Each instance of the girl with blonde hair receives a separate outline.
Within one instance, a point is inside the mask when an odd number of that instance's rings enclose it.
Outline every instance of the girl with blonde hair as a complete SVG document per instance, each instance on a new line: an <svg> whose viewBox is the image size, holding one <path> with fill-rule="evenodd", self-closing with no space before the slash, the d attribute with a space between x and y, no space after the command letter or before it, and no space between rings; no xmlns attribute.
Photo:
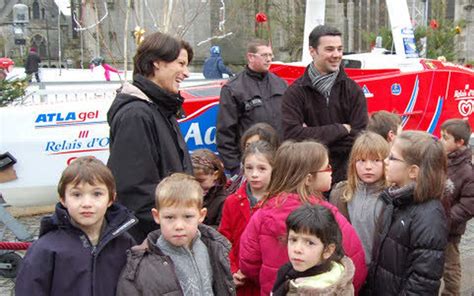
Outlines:
<svg viewBox="0 0 474 296"><path fill-rule="evenodd" d="M384 159L388 156L390 150L388 142L384 138L377 134L372 132L365 132L360 135L354 143L349 159L347 181L339 182L331 192L330 197L330 202L337 206L339 210L353 226L358 234L364 247L366 262L366 266L370 265L375 226L383 206L383 201L378 198L381 192L386 188Z"/></svg>

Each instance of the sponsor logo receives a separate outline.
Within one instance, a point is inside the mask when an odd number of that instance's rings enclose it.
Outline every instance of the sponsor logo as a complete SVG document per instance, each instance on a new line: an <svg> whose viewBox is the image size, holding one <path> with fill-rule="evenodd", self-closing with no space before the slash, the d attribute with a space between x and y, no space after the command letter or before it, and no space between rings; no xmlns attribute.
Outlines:
<svg viewBox="0 0 474 296"><path fill-rule="evenodd" d="M370 98L374 97L374 94L370 92L370 91L366 85L363 85L362 89L364 94L366 98Z"/></svg>
<svg viewBox="0 0 474 296"><path fill-rule="evenodd" d="M90 139L86 139L60 140L48 141L45 146L45 152L52 154L64 154L77 153L92 152L97 151L108 150L109 142L109 137L97 137Z"/></svg>
<svg viewBox="0 0 474 296"><path fill-rule="evenodd" d="M401 29L401 34L405 35L414 36L414 33L413 28L407 27Z"/></svg>
<svg viewBox="0 0 474 296"><path fill-rule="evenodd" d="M180 127L189 151L191 152L197 149L208 149L212 151L216 151L216 122L218 107L217 102L203 107L180 122Z"/></svg>
<svg viewBox="0 0 474 296"><path fill-rule="evenodd" d="M401 94L402 90L402 88L400 84L398 83L394 83L393 85L392 83L391 89L391 93L392 95L396 95L397 96Z"/></svg>
<svg viewBox="0 0 474 296"><path fill-rule="evenodd" d="M35 128L50 127L68 125L89 124L106 123L105 119L104 121L99 119L100 114L98 109L94 111L77 112L73 111L69 112L45 113L41 113L37 115L35 122Z"/></svg>
<svg viewBox="0 0 474 296"><path fill-rule="evenodd" d="M466 84L464 89L460 90L455 90L453 96L456 101L458 101L458 111L462 117L467 117L474 113L474 89L471 89L469 84Z"/></svg>
<svg viewBox="0 0 474 296"><path fill-rule="evenodd" d="M218 106L217 102L205 106L200 109L186 118L180 121L179 125L185 141L188 147L189 151L206 148L216 152L216 121ZM68 139L64 137L59 140L52 140L45 142L44 151L50 155L54 155L86 153L91 153L109 150L110 139L107 134L93 135L92 131L85 129L79 131L76 135ZM52 118L53 122L56 119Z"/></svg>

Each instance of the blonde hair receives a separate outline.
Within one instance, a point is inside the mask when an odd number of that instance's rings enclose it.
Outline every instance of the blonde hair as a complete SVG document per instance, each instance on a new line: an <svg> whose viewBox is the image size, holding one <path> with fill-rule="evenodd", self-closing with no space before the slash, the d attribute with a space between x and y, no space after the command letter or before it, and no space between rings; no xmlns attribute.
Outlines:
<svg viewBox="0 0 474 296"><path fill-rule="evenodd" d="M302 202L309 202L309 198L321 192L315 192L305 184L305 179L307 175L320 169L328 159L328 153L326 147L319 143L312 141L296 142L286 141L276 151L272 173L272 177L268 187L269 193L261 202L264 203L283 192L292 193L297 193Z"/></svg>
<svg viewBox="0 0 474 296"><path fill-rule="evenodd" d="M192 176L181 173L175 173L170 176L163 179L158 185L155 192L155 197L156 209L158 210L163 207L170 207L174 206L185 207L196 207L200 210L203 206L203 191L198 181Z"/></svg>
<svg viewBox="0 0 474 296"><path fill-rule="evenodd" d="M387 158L390 152L390 147L387 141L381 136L373 132L362 132L357 138L354 143L349 157L347 179L347 185L344 191L343 190L342 200L349 202L352 198L358 186L360 180L357 174L356 164L358 160L364 160L369 159L374 160L381 160L383 163L383 168L385 168L384 158ZM383 174L381 179L376 184L381 187L386 186L385 174L385 170L383 170Z"/></svg>
<svg viewBox="0 0 474 296"><path fill-rule="evenodd" d="M394 144L400 149L401 156L408 165L415 165L419 167L419 172L416 181L414 196L415 202L420 203L433 199L441 199L444 193L447 170L447 158L442 144L439 140L429 133L418 131L405 131L396 137Z"/></svg>

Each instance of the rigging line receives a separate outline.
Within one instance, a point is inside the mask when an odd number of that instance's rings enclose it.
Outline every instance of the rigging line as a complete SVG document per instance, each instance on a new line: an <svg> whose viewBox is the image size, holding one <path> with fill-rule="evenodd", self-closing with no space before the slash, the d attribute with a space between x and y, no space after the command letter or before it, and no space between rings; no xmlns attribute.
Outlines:
<svg viewBox="0 0 474 296"><path fill-rule="evenodd" d="M99 43L101 43L107 52L108 57L110 58L112 62L111 63L113 66L117 68L117 62L113 55L112 51L106 42L102 31L99 27L98 34L99 32L99 36L96 37L99 39ZM106 13L102 19L94 25L90 26L86 28L82 27L77 21L75 18L74 20L80 27L85 29L80 30L76 30L81 32L81 38L84 38L83 33L83 31L87 30L88 34L93 38L93 34L87 29L90 29L94 27L94 26L98 26L105 18L108 14L107 5L105 2L103 2L106 9ZM81 45L81 55L83 55L83 45ZM118 75L121 80L121 76L119 73ZM81 64L85 61L82 60ZM82 59L84 58L82 57L80 58Z"/></svg>
<svg viewBox="0 0 474 296"><path fill-rule="evenodd" d="M158 28L157 22L153 14L149 8L148 1L149 0L144 0L145 6L146 7L149 14L153 22L153 26L154 28Z"/></svg>
<svg viewBox="0 0 474 296"><path fill-rule="evenodd" d="M80 27L78 28L74 28L75 31L82 31L91 29L97 26L108 16L108 11L107 4L108 3L104 2L105 13L103 17L96 23L86 27L82 27L82 26L79 21L78 21L75 13L73 13L73 19L75 23Z"/></svg>
<svg viewBox="0 0 474 296"><path fill-rule="evenodd" d="M231 32L221 35L217 36L213 36L205 40L201 41L198 44L197 42L197 46L199 46L205 43L209 42L214 39L222 39L229 36L233 34L233 32Z"/></svg>
<svg viewBox="0 0 474 296"><path fill-rule="evenodd" d="M191 18L183 27L181 31L182 32L179 32L178 36L183 37L187 32L198 16L203 12L207 5L207 3L203 5L202 2L201 2L195 10L195 13Z"/></svg>
<svg viewBox="0 0 474 296"><path fill-rule="evenodd" d="M222 4L220 8L219 9L220 19L218 27L221 32L223 32L225 29L224 24L225 26L225 5L224 0L221 0L221 4Z"/></svg>
<svg viewBox="0 0 474 296"><path fill-rule="evenodd" d="M221 6L219 9L219 18L220 18L218 26L219 31L224 32L225 30L225 26L224 26L226 21L225 12L225 5L224 0L220 0L221 2ZM224 33L220 35L214 36L211 37L197 43L197 46L201 46L201 45L211 41L211 40L218 39L222 39L229 36L233 34L233 32L228 32L230 33Z"/></svg>

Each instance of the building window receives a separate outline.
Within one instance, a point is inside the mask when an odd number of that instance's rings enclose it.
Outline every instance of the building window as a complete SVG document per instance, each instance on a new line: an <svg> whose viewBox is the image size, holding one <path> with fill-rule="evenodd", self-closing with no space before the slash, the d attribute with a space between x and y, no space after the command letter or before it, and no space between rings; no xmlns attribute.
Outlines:
<svg viewBox="0 0 474 296"><path fill-rule="evenodd" d="M32 5L33 15L33 19L39 19L40 17L40 12L39 5L38 1L35 0Z"/></svg>

